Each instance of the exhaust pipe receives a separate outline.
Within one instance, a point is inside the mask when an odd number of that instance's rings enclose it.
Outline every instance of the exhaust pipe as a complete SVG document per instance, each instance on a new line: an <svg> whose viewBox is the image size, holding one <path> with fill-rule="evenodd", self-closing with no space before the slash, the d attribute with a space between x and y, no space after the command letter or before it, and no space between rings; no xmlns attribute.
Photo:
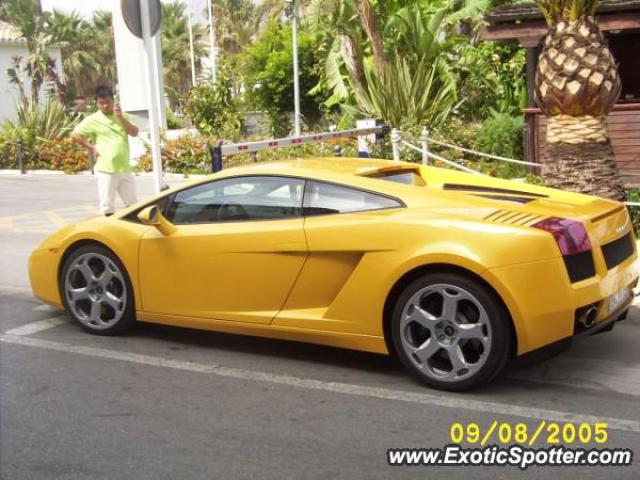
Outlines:
<svg viewBox="0 0 640 480"><path fill-rule="evenodd" d="M594 325L597 317L597 307L593 306L585 311L578 319L579 323L584 326L583 327L588 329Z"/></svg>

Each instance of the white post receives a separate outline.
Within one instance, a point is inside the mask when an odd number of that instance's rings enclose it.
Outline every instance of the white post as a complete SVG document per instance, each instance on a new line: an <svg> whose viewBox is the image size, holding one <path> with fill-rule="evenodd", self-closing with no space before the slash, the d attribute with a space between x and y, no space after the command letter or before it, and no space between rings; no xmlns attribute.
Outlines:
<svg viewBox="0 0 640 480"><path fill-rule="evenodd" d="M293 11L292 22L293 48L293 59L294 81L294 126L295 136L301 136L301 123L300 100L299 70L298 53L298 17L297 4L296 0L292 0L292 7Z"/></svg>
<svg viewBox="0 0 640 480"><path fill-rule="evenodd" d="M212 0L208 0L209 23L210 57L211 70L212 78L212 82L215 84L217 80L217 64L216 53L215 49L216 41L214 26L213 10L212 5Z"/></svg>
<svg viewBox="0 0 640 480"><path fill-rule="evenodd" d="M192 82L192 86L195 86L196 82L196 67L195 63L194 42L193 37L192 14L192 9L191 0L188 0L187 6L188 10L188 25L189 31L190 53L191 66Z"/></svg>
<svg viewBox="0 0 640 480"><path fill-rule="evenodd" d="M140 0L140 6L145 56L145 61L147 69L148 91L148 103L150 126L149 130L152 154L153 172L155 192L159 193L163 189L164 185L162 174L161 152L160 145L160 126L159 95L158 88L159 82L157 78L158 71L152 57L154 50L152 42L150 19L149 5L146 0Z"/></svg>
<svg viewBox="0 0 640 480"><path fill-rule="evenodd" d="M427 127L423 127L421 138L422 146L422 165L429 165L429 131Z"/></svg>
<svg viewBox="0 0 640 480"><path fill-rule="evenodd" d="M401 141L402 139L399 130L393 127L390 138L392 143L393 159L395 161L400 161L400 153Z"/></svg>

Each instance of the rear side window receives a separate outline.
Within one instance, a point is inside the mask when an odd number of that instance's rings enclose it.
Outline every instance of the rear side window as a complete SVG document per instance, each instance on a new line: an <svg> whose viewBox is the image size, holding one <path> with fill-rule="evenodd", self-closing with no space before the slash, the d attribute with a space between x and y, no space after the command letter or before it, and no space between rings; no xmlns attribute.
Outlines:
<svg viewBox="0 0 640 480"><path fill-rule="evenodd" d="M424 186L426 185L423 179L420 175L413 171L394 171L371 175L370 174L369 178L376 178L393 182L398 183L417 186Z"/></svg>
<svg viewBox="0 0 640 480"><path fill-rule="evenodd" d="M308 181L305 191L304 206L304 212L306 216L315 215L356 212L378 210L404 207L402 203L392 198L356 189L320 182Z"/></svg>

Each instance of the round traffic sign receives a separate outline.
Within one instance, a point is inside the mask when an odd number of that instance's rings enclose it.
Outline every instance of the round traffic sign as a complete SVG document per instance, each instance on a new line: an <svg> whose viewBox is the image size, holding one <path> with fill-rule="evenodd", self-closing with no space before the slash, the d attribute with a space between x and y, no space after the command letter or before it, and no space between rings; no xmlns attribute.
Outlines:
<svg viewBox="0 0 640 480"><path fill-rule="evenodd" d="M160 0L121 0L121 10L125 24L132 34L139 38L143 38L141 16L140 1L148 1L149 7L151 31L151 36L155 35L160 27L161 19L161 5Z"/></svg>

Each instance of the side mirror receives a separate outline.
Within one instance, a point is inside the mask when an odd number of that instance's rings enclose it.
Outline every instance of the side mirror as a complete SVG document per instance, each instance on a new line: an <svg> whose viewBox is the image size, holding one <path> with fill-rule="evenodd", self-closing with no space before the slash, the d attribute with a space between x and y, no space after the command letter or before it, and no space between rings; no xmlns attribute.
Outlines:
<svg viewBox="0 0 640 480"><path fill-rule="evenodd" d="M163 216L157 205L153 205L142 210L137 216L141 223L157 228L164 236L169 236L176 232L177 228Z"/></svg>
<svg viewBox="0 0 640 480"><path fill-rule="evenodd" d="M137 217L143 224L155 226L159 224L158 218L160 213L157 205L153 205L144 209L139 213Z"/></svg>

